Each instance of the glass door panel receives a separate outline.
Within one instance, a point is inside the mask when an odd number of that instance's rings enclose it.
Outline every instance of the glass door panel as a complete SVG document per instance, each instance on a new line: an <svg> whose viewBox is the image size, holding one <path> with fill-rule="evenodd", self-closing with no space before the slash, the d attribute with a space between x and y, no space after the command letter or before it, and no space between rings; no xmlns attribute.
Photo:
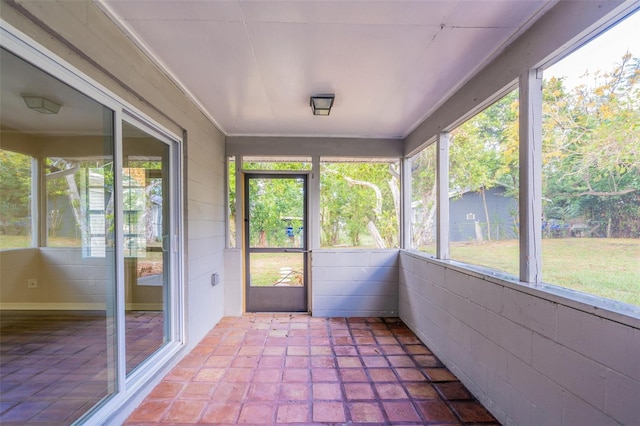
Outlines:
<svg viewBox="0 0 640 426"><path fill-rule="evenodd" d="M168 340L168 330L167 309L171 245L169 226L171 222L169 204L169 160L170 146L126 122L123 122L123 221L125 270L126 370L128 374L158 349Z"/></svg>
<svg viewBox="0 0 640 426"><path fill-rule="evenodd" d="M0 222L0 330L0 400L2 404L0 423L23 424L42 422L53 424L70 424L117 391L116 263L114 209L114 112L110 109L4 49L0 49Z"/></svg>

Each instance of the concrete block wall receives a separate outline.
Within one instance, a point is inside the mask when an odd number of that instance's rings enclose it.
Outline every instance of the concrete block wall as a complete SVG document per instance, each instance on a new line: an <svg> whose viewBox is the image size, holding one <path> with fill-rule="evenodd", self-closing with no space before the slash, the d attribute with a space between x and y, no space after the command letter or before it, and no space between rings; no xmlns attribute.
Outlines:
<svg viewBox="0 0 640 426"><path fill-rule="evenodd" d="M41 309L47 309L46 303L54 309L95 309L104 310L106 306L106 295L115 295L115 277L116 273L113 254L113 250L107 250L106 257L87 258L82 255L83 248L39 248L42 257L39 284L38 289L32 290L31 293L37 293L40 299L46 304Z"/></svg>
<svg viewBox="0 0 640 426"><path fill-rule="evenodd" d="M525 425L579 425L638 424L640 417L640 320L598 313L598 309L550 295L538 290L488 277L408 252L401 252L399 264L399 316L502 423Z"/></svg>
<svg viewBox="0 0 640 426"><path fill-rule="evenodd" d="M26 303L30 302L34 291L33 289L28 289L27 284L27 279L36 279L40 282L40 264L41 258L39 249L22 249L18 250L12 250L0 251L0 309L20 309L24 307Z"/></svg>
<svg viewBox="0 0 640 426"><path fill-rule="evenodd" d="M328 317L352 317L371 316L394 317L398 316L398 250L314 250L312 254L312 268L311 307L313 316Z"/></svg>

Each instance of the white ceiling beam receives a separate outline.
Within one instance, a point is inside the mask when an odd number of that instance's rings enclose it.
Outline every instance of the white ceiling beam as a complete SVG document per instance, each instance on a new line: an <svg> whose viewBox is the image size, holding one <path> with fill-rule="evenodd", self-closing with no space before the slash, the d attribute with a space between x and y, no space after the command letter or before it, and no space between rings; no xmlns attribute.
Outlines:
<svg viewBox="0 0 640 426"><path fill-rule="evenodd" d="M396 139L313 137L231 136L226 136L226 155L307 156L371 157L402 158L402 139Z"/></svg>

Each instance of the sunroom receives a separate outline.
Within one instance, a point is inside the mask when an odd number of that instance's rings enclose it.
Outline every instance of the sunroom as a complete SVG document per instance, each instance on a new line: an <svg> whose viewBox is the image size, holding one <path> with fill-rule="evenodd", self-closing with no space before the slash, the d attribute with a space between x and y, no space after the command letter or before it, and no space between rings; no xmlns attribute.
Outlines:
<svg viewBox="0 0 640 426"><path fill-rule="evenodd" d="M224 318L257 313L303 313L312 318L398 318L502 424L633 424L640 416L640 165L639 2L346 2L342 3L306 2L27 2L1 1L0 321L1 421L121 424L162 379Z"/></svg>

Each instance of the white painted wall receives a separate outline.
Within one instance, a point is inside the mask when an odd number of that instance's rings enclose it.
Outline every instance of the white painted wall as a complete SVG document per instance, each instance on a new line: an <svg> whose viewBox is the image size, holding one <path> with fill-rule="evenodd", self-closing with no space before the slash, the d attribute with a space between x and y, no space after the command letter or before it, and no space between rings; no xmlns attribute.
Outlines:
<svg viewBox="0 0 640 426"><path fill-rule="evenodd" d="M393 317L398 316L398 250L313 250L312 255L312 284L311 288L312 300L311 308L313 316L324 317L355 317L370 316Z"/></svg>
<svg viewBox="0 0 640 426"><path fill-rule="evenodd" d="M39 282L41 277L40 270L40 251L36 249L21 249L19 250L12 250L0 251L0 309L17 309L19 305L31 302L36 290L27 288L27 279L37 279Z"/></svg>
<svg viewBox="0 0 640 426"><path fill-rule="evenodd" d="M180 137L184 129L188 136L182 146L184 153L184 174L182 180L184 215L182 239L184 243L183 288L184 293L185 343L184 351L168 362L138 390L126 395L128 401L109 418L108 424L119 424L175 363L201 340L224 315L224 285L212 287L210 283L211 274L218 271L224 284L224 253L225 241L224 136L198 108L108 17L95 2L86 1L24 2L10 2L0 0L0 13L3 20L23 33L116 95Z"/></svg>
<svg viewBox="0 0 640 426"><path fill-rule="evenodd" d="M0 308L15 310L106 310L106 291L113 295L114 289L107 287L114 282L115 269L111 252L104 258L83 258L81 248L64 247L52 248L44 247L0 252ZM37 288L28 288L27 279L37 279Z"/></svg>
<svg viewBox="0 0 640 426"><path fill-rule="evenodd" d="M536 289L488 277L427 258L419 254L402 251L399 263L399 316L442 361L502 423L526 425L578 425L637 424L640 420L640 321L632 318L619 321L613 314L607 315L590 306L564 300Z"/></svg>
<svg viewBox="0 0 640 426"><path fill-rule="evenodd" d="M243 266L243 254L242 249L227 249L224 253L224 274L225 278L224 287L225 300L224 313L225 316L240 316L244 312L243 301L243 294L244 290L242 264Z"/></svg>

